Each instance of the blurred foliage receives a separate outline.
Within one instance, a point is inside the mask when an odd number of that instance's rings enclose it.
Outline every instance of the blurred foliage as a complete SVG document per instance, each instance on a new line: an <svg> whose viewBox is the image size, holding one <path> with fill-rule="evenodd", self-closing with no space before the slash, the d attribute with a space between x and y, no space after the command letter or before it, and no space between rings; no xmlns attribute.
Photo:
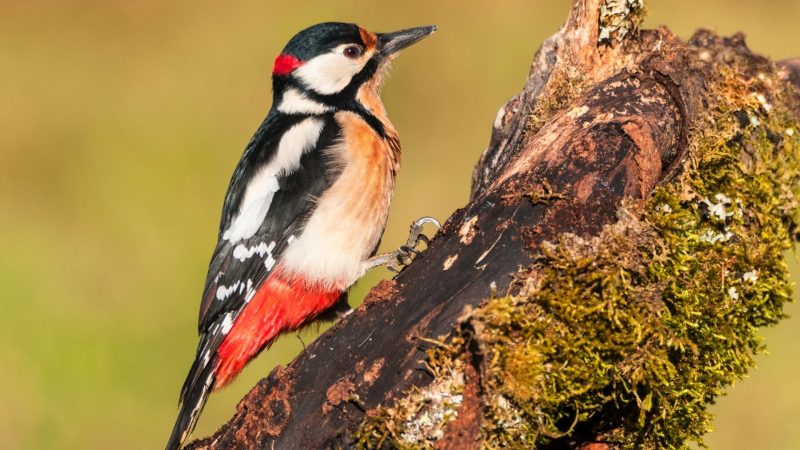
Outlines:
<svg viewBox="0 0 800 450"><path fill-rule="evenodd" d="M441 31L400 58L382 96L403 140L405 160L383 246L390 249L403 239L411 219L431 213L443 219L467 200L471 168L487 142L496 110L523 85L533 51L564 21L570 2L510 0L497 2L298 2L124 1L76 0L71 2L0 0L0 246L4 250L0 262L0 361L0 441L5 449L145 449L162 447L175 418L177 395L196 345L195 317L225 189L243 146L267 110L270 101L268 75L273 58L291 35L307 25L326 20L354 21L378 31L435 23ZM716 407L717 429L707 440L712 447L778 449L800 447L800 397L794 385L800 366L796 344L800 331L792 319L765 333L772 356L757 358L759 369ZM645 27L666 24L684 37L702 25L726 34L745 30L752 49L777 59L800 55L795 22L800 10L798 0L700 2L652 0ZM208 434L230 417L237 400L274 365L288 363L303 345L295 336L286 336L261 357L225 392L212 396L196 434ZM373 272L355 287L352 298L359 299L385 272Z"/></svg>

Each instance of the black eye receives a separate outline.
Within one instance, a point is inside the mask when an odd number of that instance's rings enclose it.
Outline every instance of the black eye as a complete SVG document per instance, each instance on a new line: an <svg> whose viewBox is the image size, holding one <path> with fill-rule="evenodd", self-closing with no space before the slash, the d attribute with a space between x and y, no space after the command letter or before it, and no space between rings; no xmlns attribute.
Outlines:
<svg viewBox="0 0 800 450"><path fill-rule="evenodd" d="M355 59L360 58L363 53L363 48L357 45L352 45L345 48L343 54L347 57L351 59Z"/></svg>

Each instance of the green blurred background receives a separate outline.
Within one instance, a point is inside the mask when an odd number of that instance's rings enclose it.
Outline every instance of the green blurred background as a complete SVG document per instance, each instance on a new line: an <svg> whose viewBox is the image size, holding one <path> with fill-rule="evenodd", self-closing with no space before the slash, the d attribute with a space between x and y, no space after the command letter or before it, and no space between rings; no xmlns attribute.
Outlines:
<svg viewBox="0 0 800 450"><path fill-rule="evenodd" d="M245 1L0 1L0 358L0 448L9 449L161 449L175 418L178 392L196 347L196 311L216 231L223 193L242 149L270 105L268 76L273 58L296 31L316 22L331 20L355 21L378 32L435 23L441 32L405 53L399 60L382 96L403 140L404 163L384 243L387 250L404 239L410 220L427 213L444 218L467 201L471 168L486 144L496 110L523 85L534 50L566 19L569 1L417 1L407 2L341 1L287 2ZM800 449L799 326L795 318L764 332L772 355L758 357L758 369L713 408L719 418L708 441L714 449ZM752 49L777 59L800 55L798 28L800 0L757 2L742 0L686 1L650 0L648 26L667 24L684 38L701 25L725 34L743 30ZM195 436L207 435L231 416L238 399L276 364L290 362L302 345L292 334L263 355L227 390L211 397ZM359 299L386 271L375 271L357 285L352 299ZM795 303L786 310L797 316L800 310Z"/></svg>

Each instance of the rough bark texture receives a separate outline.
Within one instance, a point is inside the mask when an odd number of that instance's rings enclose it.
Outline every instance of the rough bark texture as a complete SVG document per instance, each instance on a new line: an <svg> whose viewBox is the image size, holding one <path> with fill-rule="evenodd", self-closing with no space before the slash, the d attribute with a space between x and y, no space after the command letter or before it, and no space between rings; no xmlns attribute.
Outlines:
<svg viewBox="0 0 800 450"><path fill-rule="evenodd" d="M434 379L423 367L428 340L450 335L461 325L458 320L466 308L479 306L493 291L506 292L517 269L530 265L540 245L566 232L587 238L598 234L604 226L615 221L623 198L640 209L654 188L680 171L687 146L687 134L705 108L706 84L713 62L724 61L728 52L748 52L740 36L724 40L704 31L685 44L665 28L637 31L640 10L623 17L623 26L605 27L601 0L576 0L564 29L542 44L534 59L527 85L498 114L490 144L475 168L471 202L448 218L428 250L392 281L381 282L370 294L363 305L307 347L287 368L278 367L241 401L233 418L211 437L193 442L189 449L339 448L353 446L353 435L373 408L390 404L413 387L424 387ZM436 448L447 449L479 448L481 419L480 353L478 349L465 371L466 387L457 420L449 425ZM786 79L800 86L800 60L783 62ZM588 449L607 448L604 444L584 442L567 446ZM754 65L769 63L752 55Z"/></svg>

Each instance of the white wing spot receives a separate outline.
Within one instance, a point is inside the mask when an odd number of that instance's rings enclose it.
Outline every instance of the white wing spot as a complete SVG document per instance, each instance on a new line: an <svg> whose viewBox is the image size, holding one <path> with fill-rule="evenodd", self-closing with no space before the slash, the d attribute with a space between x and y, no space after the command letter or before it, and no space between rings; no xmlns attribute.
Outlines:
<svg viewBox="0 0 800 450"><path fill-rule="evenodd" d="M255 291L253 288L253 283L251 279L247 279L245 303L247 303L251 300L255 293Z"/></svg>
<svg viewBox="0 0 800 450"><path fill-rule="evenodd" d="M222 324L221 332L226 335L227 335L229 331L230 331L233 325L233 321L231 315L231 313L227 313L224 318Z"/></svg>
<svg viewBox="0 0 800 450"><path fill-rule="evenodd" d="M220 285L217 289L216 294L216 298L221 301L226 299L232 294L239 288L240 282L238 281L228 288L224 285Z"/></svg>
<svg viewBox="0 0 800 450"><path fill-rule="evenodd" d="M252 290L253 286L253 283L251 279L248 279L247 282L247 287L246 287L248 292Z"/></svg>
<svg viewBox="0 0 800 450"><path fill-rule="evenodd" d="M269 210L274 194L280 189L278 178L292 173L299 168L302 155L314 147L318 140L324 126L324 122L317 118L309 118L300 122L288 130L282 137L275 154L269 162L257 171L247 186L240 204L238 214L232 221L230 226L223 234L223 238L233 243L252 237L261 226Z"/></svg>
<svg viewBox="0 0 800 450"><path fill-rule="evenodd" d="M234 249L233 253L233 257L243 262L251 257L255 254L258 254L261 258L271 250L263 241L258 244L250 247L249 248L242 244L237 245ZM273 244L271 248L274 248L274 241Z"/></svg>

